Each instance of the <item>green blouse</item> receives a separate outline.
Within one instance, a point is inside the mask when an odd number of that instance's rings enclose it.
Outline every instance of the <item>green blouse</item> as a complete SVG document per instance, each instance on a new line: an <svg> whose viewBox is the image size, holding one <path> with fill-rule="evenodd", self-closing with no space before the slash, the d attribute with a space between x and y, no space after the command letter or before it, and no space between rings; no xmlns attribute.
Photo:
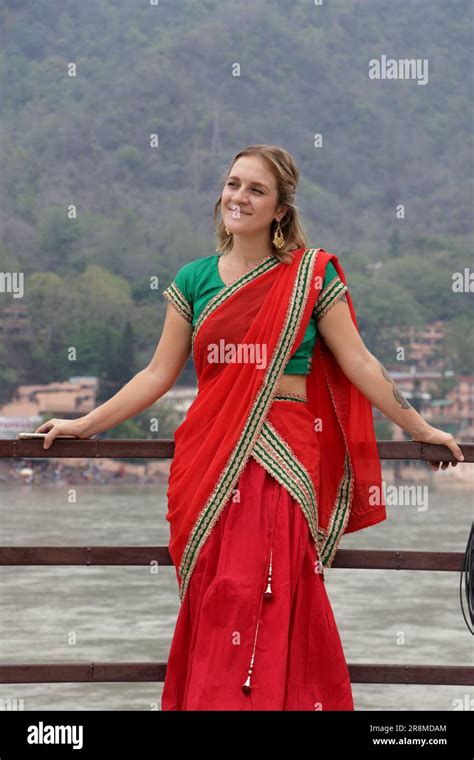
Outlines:
<svg viewBox="0 0 474 760"><path fill-rule="evenodd" d="M183 265L177 272L173 281L162 293L175 307L180 314L194 327L201 313L210 299L226 286L220 277L218 267L219 253L191 261ZM341 297L349 288L343 284L333 265L329 260L326 269L324 283L319 297L316 303L302 341L293 353L286 366L283 374L299 374L308 375L311 369L312 356L318 333L316 323Z"/></svg>

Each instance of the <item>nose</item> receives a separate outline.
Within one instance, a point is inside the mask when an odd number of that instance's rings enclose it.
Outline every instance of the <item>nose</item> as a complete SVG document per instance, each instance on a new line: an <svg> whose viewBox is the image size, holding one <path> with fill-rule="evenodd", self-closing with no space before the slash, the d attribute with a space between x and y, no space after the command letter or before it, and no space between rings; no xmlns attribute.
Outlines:
<svg viewBox="0 0 474 760"><path fill-rule="evenodd" d="M236 203L241 203L243 199L248 200L247 195L248 194L242 193L242 188L238 188L240 189L234 191L231 196L233 202Z"/></svg>
<svg viewBox="0 0 474 760"><path fill-rule="evenodd" d="M240 194L240 191L234 195L232 195L230 205L232 207L238 207L234 211L238 209L240 211L243 213L247 213L248 203L248 198L245 196Z"/></svg>

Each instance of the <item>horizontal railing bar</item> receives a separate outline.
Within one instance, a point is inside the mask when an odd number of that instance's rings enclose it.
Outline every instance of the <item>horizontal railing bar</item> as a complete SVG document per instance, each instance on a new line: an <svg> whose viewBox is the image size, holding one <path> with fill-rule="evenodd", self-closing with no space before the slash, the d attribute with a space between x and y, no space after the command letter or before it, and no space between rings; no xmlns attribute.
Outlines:
<svg viewBox="0 0 474 760"><path fill-rule="evenodd" d="M461 571L464 559L464 552L413 551L381 550L349 550L339 549L330 568L375 569L445 571Z"/></svg>
<svg viewBox="0 0 474 760"><path fill-rule="evenodd" d="M133 662L129 663L117 662L86 662L82 663L24 663L0 664L0 683L5 684L34 683L66 683L140 682L163 682L166 674L166 663L154 662ZM351 683L408 684L453 685L469 686L474 685L474 667L463 665L414 665L358 663L348 665Z"/></svg>
<svg viewBox="0 0 474 760"><path fill-rule="evenodd" d="M120 547L108 546L69 547L63 546L17 546L9 547L1 546L0 551L0 566L79 565L140 565L149 565L153 563L164 566L173 565L167 546ZM339 549L331 568L374 569L448 571L461 571L464 557L462 552L401 551L395 550L359 550Z"/></svg>
<svg viewBox="0 0 474 760"><path fill-rule="evenodd" d="M120 547L108 546L71 547L61 546L21 546L7 547L1 546L0 551L0 566L7 565L143 565L154 563L161 565L173 565L167 546Z"/></svg>
<svg viewBox="0 0 474 760"><path fill-rule="evenodd" d="M16 439L12 440L0 440L0 458L112 458L116 459L129 458L142 458L151 459L174 458L174 441L167 439L146 440L140 439L89 439L85 440L73 439L56 439L50 448L44 449L42 439Z"/></svg>
<svg viewBox="0 0 474 760"><path fill-rule="evenodd" d="M415 684L448 685L460 685L465 686L474 685L474 667L458 665L434 666L430 665L360 664L348 664L351 682L356 683Z"/></svg>
<svg viewBox="0 0 474 760"><path fill-rule="evenodd" d="M174 439L85 439L56 439L49 449L43 449L43 439L12 439L10 440L0 440L0 458L112 458L117 459L128 458L165 459L174 457ZM427 444L414 441L388 441L382 440L377 442L379 459L437 461L454 461L455 457L447 447L437 444ZM474 443L458 443L465 458L463 463L474 462Z"/></svg>

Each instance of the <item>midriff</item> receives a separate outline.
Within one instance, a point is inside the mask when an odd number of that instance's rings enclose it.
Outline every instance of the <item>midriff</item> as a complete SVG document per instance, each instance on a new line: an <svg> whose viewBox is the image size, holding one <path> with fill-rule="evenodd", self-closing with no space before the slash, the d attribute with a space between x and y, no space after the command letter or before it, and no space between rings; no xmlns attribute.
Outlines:
<svg viewBox="0 0 474 760"><path fill-rule="evenodd" d="M306 375L292 374L283 374L277 388L277 393L295 393L302 396L307 399L306 383L307 377Z"/></svg>

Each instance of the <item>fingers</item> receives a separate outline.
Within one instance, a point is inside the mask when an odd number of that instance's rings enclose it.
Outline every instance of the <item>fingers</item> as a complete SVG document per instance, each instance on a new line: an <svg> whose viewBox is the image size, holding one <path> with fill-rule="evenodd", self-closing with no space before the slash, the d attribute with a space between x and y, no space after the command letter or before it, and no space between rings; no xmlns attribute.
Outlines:
<svg viewBox="0 0 474 760"><path fill-rule="evenodd" d="M43 443L43 447L44 449L48 449L53 442L58 432L55 427L56 426L53 426L48 434L45 438Z"/></svg>
<svg viewBox="0 0 474 760"><path fill-rule="evenodd" d="M448 468L450 464L454 467L457 466L458 462L457 461L453 462L445 462L429 461L429 463L433 470L437 471L441 464L441 469L443 469L444 470Z"/></svg>
<svg viewBox="0 0 474 760"><path fill-rule="evenodd" d="M458 463L458 461L464 461L464 456L452 433L448 440L445 445L451 450L457 461L453 462L443 462L442 469L446 469L450 463L454 468Z"/></svg>
<svg viewBox="0 0 474 760"><path fill-rule="evenodd" d="M456 442L453 436L451 436L452 440L447 443L448 448L452 451L454 455L459 461L463 461L464 457L461 450L459 446Z"/></svg>
<svg viewBox="0 0 474 760"><path fill-rule="evenodd" d="M34 432L39 433L45 433L49 431L54 425L55 423L53 419L51 419L39 426Z"/></svg>
<svg viewBox="0 0 474 760"><path fill-rule="evenodd" d="M55 426L56 422L54 418L52 418L41 425L34 431L37 433L53 433ZM55 434L50 435L46 435L43 444L43 448L46 449L51 445L55 438Z"/></svg>
<svg viewBox="0 0 474 760"><path fill-rule="evenodd" d="M440 465L442 470L446 470L450 464L454 467L458 465L458 461L464 461L464 456L453 435L449 433L449 437L443 445L444 445L451 450L456 460L452 462L442 461L444 462L428 461L433 470L438 470Z"/></svg>

